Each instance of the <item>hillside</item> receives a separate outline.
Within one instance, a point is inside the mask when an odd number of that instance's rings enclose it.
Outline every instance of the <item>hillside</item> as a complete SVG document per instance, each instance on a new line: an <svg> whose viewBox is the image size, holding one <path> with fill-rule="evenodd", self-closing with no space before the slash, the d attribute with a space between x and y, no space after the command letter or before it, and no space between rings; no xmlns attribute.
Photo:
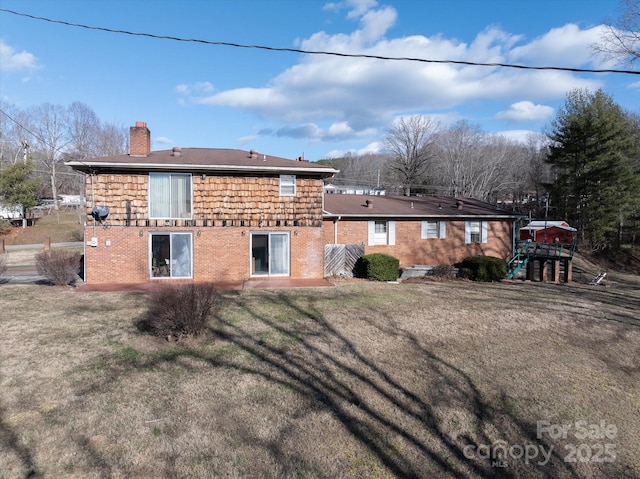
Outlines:
<svg viewBox="0 0 640 479"><path fill-rule="evenodd" d="M5 232L0 234L0 240L4 240L5 245L43 244L49 237L52 243L83 241L82 224L85 218L79 210L71 210L61 211L57 214L50 210L49 214L37 219L34 225L25 228L19 227L10 227Z"/></svg>

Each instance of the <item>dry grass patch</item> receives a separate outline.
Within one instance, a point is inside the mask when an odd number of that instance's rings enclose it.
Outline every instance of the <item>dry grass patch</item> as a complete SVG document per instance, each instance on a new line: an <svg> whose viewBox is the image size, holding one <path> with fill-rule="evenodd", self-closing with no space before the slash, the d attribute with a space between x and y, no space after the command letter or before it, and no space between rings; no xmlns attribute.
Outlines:
<svg viewBox="0 0 640 479"><path fill-rule="evenodd" d="M0 477L268 477L369 478L406 477L640 477L640 449L635 435L640 428L640 325L635 318L640 307L640 292L631 290L517 283L479 284L464 282L389 285L347 281L332 288L235 292L222 293L219 313L210 317L207 334L175 343L146 335L135 326L147 316L145 293L79 293L69 288L0 285L0 325L4 334L0 359ZM571 445L583 445L582 454L596 453L602 439L536 437L536 421L574 425L583 419L588 425L616 425L615 461L569 461ZM513 454L526 445L551 452L547 461L500 456L502 468L477 452L499 444L507 444Z"/></svg>

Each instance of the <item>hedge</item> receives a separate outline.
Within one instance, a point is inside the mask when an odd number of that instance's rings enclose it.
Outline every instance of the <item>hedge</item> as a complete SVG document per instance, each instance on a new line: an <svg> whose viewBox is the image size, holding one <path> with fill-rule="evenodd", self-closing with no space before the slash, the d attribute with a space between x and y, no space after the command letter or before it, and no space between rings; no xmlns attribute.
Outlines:
<svg viewBox="0 0 640 479"><path fill-rule="evenodd" d="M506 277L507 271L506 262L500 258L489 256L471 256L464 259L461 265L462 268L468 271L470 280L484 282L501 281Z"/></svg>
<svg viewBox="0 0 640 479"><path fill-rule="evenodd" d="M356 263L355 272L356 276L378 281L396 281L399 276L399 265L400 263L398 259L390 255L382 253L373 253L360 257Z"/></svg>

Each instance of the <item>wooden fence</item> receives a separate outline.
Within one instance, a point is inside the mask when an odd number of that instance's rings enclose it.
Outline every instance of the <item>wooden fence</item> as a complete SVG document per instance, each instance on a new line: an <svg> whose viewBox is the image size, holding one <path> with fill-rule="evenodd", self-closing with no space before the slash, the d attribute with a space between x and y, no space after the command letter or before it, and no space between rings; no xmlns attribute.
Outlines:
<svg viewBox="0 0 640 479"><path fill-rule="evenodd" d="M353 278L353 270L357 260L364 255L365 249L364 244L325 244L324 265L324 277L339 276L349 278Z"/></svg>

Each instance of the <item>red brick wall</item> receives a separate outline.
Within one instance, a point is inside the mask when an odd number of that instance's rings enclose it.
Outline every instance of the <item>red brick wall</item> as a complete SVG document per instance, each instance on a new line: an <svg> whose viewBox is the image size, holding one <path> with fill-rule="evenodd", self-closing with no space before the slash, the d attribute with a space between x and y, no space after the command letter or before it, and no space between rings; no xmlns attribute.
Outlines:
<svg viewBox="0 0 640 479"><path fill-rule="evenodd" d="M454 264L471 255L486 255L499 257L505 259L510 258L512 250L512 221L488 221L487 243L465 244L465 221L447 221L446 239L421 239L421 221L395 221L395 245L384 245L368 246L368 229L366 220L348 220L342 219L336 223L332 220L325 220L324 237L325 243L330 244L334 243L335 228L337 227L337 244L354 244L365 243L365 254L377 252L386 253L399 259L401 266L411 266L415 264L433 265L446 264Z"/></svg>
<svg viewBox="0 0 640 479"><path fill-rule="evenodd" d="M111 226L106 228L88 226L85 230L85 236L88 242L93 236L97 238L98 247L86 246L85 257L86 283L137 283L151 281L167 281L167 279L151 279L149 269L149 232L191 232L193 236L193 281L239 281L250 278L250 233L255 232L286 231L290 232L290 278L319 278L323 276L323 263L324 245L321 227L277 228L260 229L227 227L223 228L152 228Z"/></svg>

